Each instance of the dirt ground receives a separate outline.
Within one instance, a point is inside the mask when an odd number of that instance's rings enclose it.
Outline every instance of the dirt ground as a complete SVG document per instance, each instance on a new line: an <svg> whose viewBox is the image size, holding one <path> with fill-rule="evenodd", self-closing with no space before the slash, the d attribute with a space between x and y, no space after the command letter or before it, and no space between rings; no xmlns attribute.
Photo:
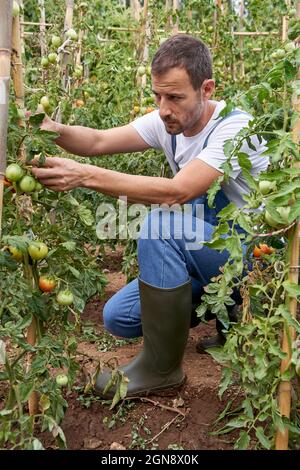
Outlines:
<svg viewBox="0 0 300 470"><path fill-rule="evenodd" d="M224 407L225 402L220 402L218 395L218 387L221 370L209 355L199 355L194 348L198 339L214 333L214 321L206 325L200 325L190 330L188 342L184 358L184 368L188 378L185 384L173 397L148 396L146 400L137 399L133 401L125 400L121 405L117 405L113 410L109 410L109 403L90 396L83 395L79 387L66 396L69 405L61 426L66 436L68 449L158 449L211 450L232 449L234 438L227 435L215 436L211 434L214 422ZM122 249L118 248L113 252L109 247L102 267L105 271L109 281L105 289L105 296L101 299L93 299L87 306L82 317L83 322L99 334L103 333L102 310L106 301L126 283L125 276L121 273ZM85 368L88 357L99 358L105 361L116 355L120 365L129 362L138 352L143 344L140 340L130 343L122 342L122 345L100 352L97 342L87 340L79 344L79 352L83 354L82 364ZM45 448L54 448L53 443L49 442Z"/></svg>

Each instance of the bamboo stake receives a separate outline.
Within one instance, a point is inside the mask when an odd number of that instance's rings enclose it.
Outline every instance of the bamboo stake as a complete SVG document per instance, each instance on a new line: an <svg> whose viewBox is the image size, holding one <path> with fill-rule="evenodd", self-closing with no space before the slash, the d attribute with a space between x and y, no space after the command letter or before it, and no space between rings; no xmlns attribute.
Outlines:
<svg viewBox="0 0 300 470"><path fill-rule="evenodd" d="M138 21L140 20L141 6L139 0L131 0L131 7L133 14L135 20Z"/></svg>
<svg viewBox="0 0 300 470"><path fill-rule="evenodd" d="M31 323L28 328L26 338L28 344L32 346L36 345L37 331L37 326L35 317L33 315ZM35 391L33 391L30 396L28 400L28 403L29 415L33 416L37 414L38 414L39 409L38 400L38 393ZM32 358L30 354L27 361L27 368L29 369L31 364Z"/></svg>
<svg viewBox="0 0 300 470"><path fill-rule="evenodd" d="M300 222L297 222L294 227L290 230L288 242L288 257L289 264L288 281L298 284L299 280L299 255L300 243L299 239L300 233ZM278 395L279 410L281 415L289 419L291 407L291 393L292 389L291 382L286 380L281 382L279 386ZM282 350L287 356L282 360L280 369L281 375L290 368L291 352L290 344L295 340L296 333L294 327L291 326L283 330ZM275 443L275 450L288 450L288 427L282 432L277 428ZM292 317L296 320L297 310L297 299L288 295L287 304ZM300 124L300 118L298 118L294 125L292 134L294 143L299 144ZM293 104L294 111L300 113L300 101L298 97ZM283 21L282 36L282 40L286 39L287 26L287 22ZM297 3L297 9L296 18L300 20L300 3ZM300 162L295 162L294 167L300 169ZM300 75L300 68L298 71L298 78ZM286 0L288 7L290 3Z"/></svg>
<svg viewBox="0 0 300 470"><path fill-rule="evenodd" d="M143 62L146 66L149 58L149 48L148 41L150 38L150 24L148 10L148 0L144 0L143 17L142 35L141 35L143 43L141 45L139 49L139 60ZM147 78L146 72L142 77L138 76L137 79L137 85L141 87L141 91L140 96L142 101L143 94L143 90L146 86Z"/></svg>
<svg viewBox="0 0 300 470"><path fill-rule="evenodd" d="M23 78L22 47L20 21L19 15L13 18L12 27L12 76L14 88L15 96L15 101L18 109L20 109L24 113L25 109L24 100L25 96ZM22 144L19 149L18 157L20 161L25 162L26 160L25 148ZM19 126L23 128L25 124L24 121L21 117L18 121Z"/></svg>
<svg viewBox="0 0 300 470"><path fill-rule="evenodd" d="M68 51L64 49L61 60L61 67L62 79L61 77L62 85L62 89L66 91L68 87L68 83L69 75L68 71L69 55ZM64 26L64 31L65 33L72 28L73 20L74 0L66 0L66 12ZM60 123L62 119L60 106L56 116L56 121Z"/></svg>
<svg viewBox="0 0 300 470"><path fill-rule="evenodd" d="M179 19L177 15L177 13L179 9L179 1L177 0L173 0L173 12L174 16L176 13L176 20L174 24L173 19L172 17L172 30L173 34L177 34L179 30Z"/></svg>
<svg viewBox="0 0 300 470"><path fill-rule="evenodd" d="M287 40L288 34L288 18L285 14L282 19L282 40L283 42ZM286 6L289 7L290 7L290 0L285 0Z"/></svg>
<svg viewBox="0 0 300 470"><path fill-rule="evenodd" d="M244 43L243 36L239 36L239 40L240 58L240 62L241 60L240 67L240 72L241 78L242 80L245 76L244 54L243 47L244 49ZM244 5L244 0L240 0L239 15L239 29L241 29L243 28L243 24L244 10L245 10Z"/></svg>
<svg viewBox="0 0 300 470"><path fill-rule="evenodd" d="M2 0L0 3L0 237L2 232L2 219L3 197L3 181L6 164L7 127L8 117L9 86L10 80L11 52L12 22L12 0Z"/></svg>
<svg viewBox="0 0 300 470"><path fill-rule="evenodd" d="M24 26L22 23L24 20L24 4L23 0L19 0L19 4L21 9L20 18L19 16L20 26L20 30L21 38L23 39L24 35ZM23 40L21 42L22 50L22 55L25 54L25 45Z"/></svg>
<svg viewBox="0 0 300 470"><path fill-rule="evenodd" d="M23 27L23 25L41 26L54 26L54 24L52 23L46 23L44 18L44 20L41 20L41 22L36 22L24 21L20 21L20 23ZM43 0L39 0L39 3L45 1Z"/></svg>
<svg viewBox="0 0 300 470"><path fill-rule="evenodd" d="M41 57L45 57L47 54L46 34L45 17L45 9L44 0L38 0L38 3L40 11L40 19L41 21L39 25L40 32L39 33L39 38L41 53ZM47 73L45 69L42 69L42 80L44 84L46 81Z"/></svg>

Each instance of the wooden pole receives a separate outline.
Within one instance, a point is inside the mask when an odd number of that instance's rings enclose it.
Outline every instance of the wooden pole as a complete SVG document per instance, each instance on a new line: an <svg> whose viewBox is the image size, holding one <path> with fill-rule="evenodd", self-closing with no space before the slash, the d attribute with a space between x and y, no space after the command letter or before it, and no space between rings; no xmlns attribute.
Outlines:
<svg viewBox="0 0 300 470"><path fill-rule="evenodd" d="M138 21L140 20L141 6L139 0L131 0L131 9L135 20Z"/></svg>
<svg viewBox="0 0 300 470"><path fill-rule="evenodd" d="M21 34L20 19L19 15L13 18L12 27L12 76L14 88L15 96L15 100L17 108L21 110L23 114L25 110L25 106L24 102L25 96L23 79L22 46ZM25 148L22 144L19 149L18 158L23 162L27 161L26 160ZM19 118L18 123L20 127L25 125L23 118Z"/></svg>
<svg viewBox="0 0 300 470"><path fill-rule="evenodd" d="M173 14L176 14L176 19L175 24L172 18L172 30L173 34L177 34L179 30L179 19L177 15L177 13L179 9L179 1L177 0L173 0Z"/></svg>
<svg viewBox="0 0 300 470"><path fill-rule="evenodd" d="M289 266L288 281L298 284L299 280L299 254L300 244L299 240L300 232L300 222L297 222L290 231L288 239L288 260ZM291 393L292 387L290 381L281 381L279 386L278 395L279 410L281 415L289 419L291 407ZM292 351L290 346L295 339L296 333L293 327L289 325L288 330L284 329L282 343L282 350L287 356L282 360L280 370L282 374L289 369L290 365ZM275 443L275 450L288 450L288 430L285 426L283 433L277 428ZM297 311L297 299L289 296L287 298L287 304L292 318L296 319ZM293 129L293 141L299 145L300 123L300 117L295 122ZM298 113L300 112L300 100L298 96L293 105L294 110ZM286 39L287 24L283 21L282 39ZM297 8L296 19L300 20L300 3L297 3ZM295 162L294 167L300 169L300 162ZM298 77L300 77L300 68L298 71Z"/></svg>
<svg viewBox="0 0 300 470"><path fill-rule="evenodd" d="M287 16L283 16L282 21L282 40L283 42L287 40L288 34L288 18ZM285 0L286 6L289 7L290 7L290 0Z"/></svg>
<svg viewBox="0 0 300 470"><path fill-rule="evenodd" d="M12 0L2 0L0 3L0 238L2 231L2 219L3 197L3 183L6 164L7 129L8 119L9 88L10 78L11 56L12 21Z"/></svg>
<svg viewBox="0 0 300 470"><path fill-rule="evenodd" d="M44 0L38 0L38 3L40 11L39 38L41 54L41 57L45 57L47 54L46 32L45 13L45 7ZM46 81L47 76L47 72L46 70L42 68L42 80L44 84Z"/></svg>
<svg viewBox="0 0 300 470"><path fill-rule="evenodd" d="M69 57L69 53L65 49L62 53L61 62L61 74L62 89L67 91L68 85L69 73L68 69ZM73 22L74 0L66 0L66 10L64 26L64 33L65 33L72 28ZM62 119L60 106L56 115L56 121L60 123ZM66 37L65 35L65 39L67 39Z"/></svg>
<svg viewBox="0 0 300 470"><path fill-rule="evenodd" d="M244 43L243 36L239 36L239 40L240 58L240 77L242 80L245 76L244 54L243 47L244 49ZM239 29L242 30L243 28L244 10L245 12L244 4L244 0L240 0L239 13Z"/></svg>

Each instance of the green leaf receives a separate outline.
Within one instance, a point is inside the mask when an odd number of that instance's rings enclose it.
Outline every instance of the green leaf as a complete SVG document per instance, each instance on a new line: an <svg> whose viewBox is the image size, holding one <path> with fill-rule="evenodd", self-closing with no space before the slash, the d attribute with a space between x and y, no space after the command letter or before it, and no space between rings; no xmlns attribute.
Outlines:
<svg viewBox="0 0 300 470"><path fill-rule="evenodd" d="M297 284L287 280L282 283L282 285L286 292L288 292L291 296L296 298L300 296L300 286Z"/></svg>
<svg viewBox="0 0 300 470"><path fill-rule="evenodd" d="M264 431L262 427L258 427L256 430L256 436L260 443L261 443L263 447L269 450L271 448L271 444L266 435L265 437Z"/></svg>
<svg viewBox="0 0 300 470"><path fill-rule="evenodd" d="M236 205L232 202L230 203L218 213L218 217L227 218L231 217L233 218L236 211L238 210Z"/></svg>
<svg viewBox="0 0 300 470"><path fill-rule="evenodd" d="M205 242L205 246L206 246L214 250L217 250L222 251L226 249L226 243L225 239L219 238L219 239L209 242Z"/></svg>
<svg viewBox="0 0 300 470"><path fill-rule="evenodd" d="M235 449L240 450L244 450L248 448L250 442L250 438L246 431L241 431L240 435L234 446Z"/></svg>
<svg viewBox="0 0 300 470"><path fill-rule="evenodd" d="M41 441L36 438L34 438L32 444L33 451L34 450L44 450L43 443L42 445Z"/></svg>
<svg viewBox="0 0 300 470"><path fill-rule="evenodd" d="M84 224L88 226L92 226L94 223L94 217L90 209L89 209L82 205L81 204L78 208L78 214L80 219Z"/></svg>
<svg viewBox="0 0 300 470"><path fill-rule="evenodd" d="M239 166L240 164L241 169L250 171L252 167L252 164L249 158L249 155L243 152L239 152L237 155Z"/></svg>
<svg viewBox="0 0 300 470"><path fill-rule="evenodd" d="M227 353L225 353L222 347L212 347L207 350L214 360L221 364L226 364L228 361L228 357Z"/></svg>
<svg viewBox="0 0 300 470"><path fill-rule="evenodd" d="M29 121L30 125L39 127L40 125L43 121L45 117L45 113L39 113L37 114L32 115L29 117Z"/></svg>
<svg viewBox="0 0 300 470"><path fill-rule="evenodd" d="M76 242L72 241L66 241L68 242L64 242L60 244L60 246L65 248L67 251L72 252L76 249Z"/></svg>
<svg viewBox="0 0 300 470"><path fill-rule="evenodd" d="M69 265L68 268L69 270L74 276L75 277L78 279L81 277L81 273L76 269L73 266Z"/></svg>
<svg viewBox="0 0 300 470"><path fill-rule="evenodd" d="M41 408L42 412L44 412L49 409L51 404L50 400L48 396L44 394L42 394L39 400L39 407Z"/></svg>

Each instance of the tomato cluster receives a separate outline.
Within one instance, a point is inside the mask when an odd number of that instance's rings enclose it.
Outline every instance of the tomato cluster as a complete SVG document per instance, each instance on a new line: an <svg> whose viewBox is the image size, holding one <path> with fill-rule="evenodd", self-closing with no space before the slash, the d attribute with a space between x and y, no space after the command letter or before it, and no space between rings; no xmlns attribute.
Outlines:
<svg viewBox="0 0 300 470"><path fill-rule="evenodd" d="M253 255L255 258L259 258L263 255L269 255L275 252L276 250L272 247L271 247L266 244L259 244L259 248L256 244L253 250Z"/></svg>
<svg viewBox="0 0 300 470"><path fill-rule="evenodd" d="M24 169L20 165L16 163L11 163L13 164L8 165L6 169L5 175L6 181L14 186L18 190L24 193L39 192L43 187L33 176L25 174Z"/></svg>

